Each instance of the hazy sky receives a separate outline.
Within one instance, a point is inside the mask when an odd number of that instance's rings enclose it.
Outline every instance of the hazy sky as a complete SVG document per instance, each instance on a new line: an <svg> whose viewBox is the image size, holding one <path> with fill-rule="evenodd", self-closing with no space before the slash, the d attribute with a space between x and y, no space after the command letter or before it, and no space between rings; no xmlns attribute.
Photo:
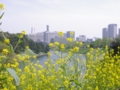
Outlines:
<svg viewBox="0 0 120 90"><path fill-rule="evenodd" d="M46 25L50 25L49 26L50 31L64 31L62 32L71 31L75 31L76 36L82 35L86 35L88 37L86 38L98 37L102 38L102 28L109 26L107 25L113 23L114 23L118 24L118 28L120 28L120 0L0 0L0 3L4 3L5 7L5 11L4 9L5 14L1 21L3 22L1 27L3 31L7 31L11 33L15 33L20 32L23 30L24 30L29 34L31 31L31 27L34 27L36 31L34 32L42 32L46 30Z"/></svg>

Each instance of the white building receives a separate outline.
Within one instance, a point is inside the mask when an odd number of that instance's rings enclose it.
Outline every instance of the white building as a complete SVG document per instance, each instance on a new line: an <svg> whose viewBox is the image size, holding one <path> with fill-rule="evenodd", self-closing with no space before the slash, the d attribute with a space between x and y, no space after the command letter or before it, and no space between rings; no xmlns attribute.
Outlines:
<svg viewBox="0 0 120 90"><path fill-rule="evenodd" d="M86 36L84 35L78 35L80 36L75 39L77 40L75 41L86 42Z"/></svg>
<svg viewBox="0 0 120 90"><path fill-rule="evenodd" d="M64 37L54 37L56 38L52 38L51 41L52 43L57 42L65 44L67 43L67 39Z"/></svg>
<svg viewBox="0 0 120 90"><path fill-rule="evenodd" d="M44 34L42 33L36 33L35 36L35 42L43 42L44 40Z"/></svg>
<svg viewBox="0 0 120 90"><path fill-rule="evenodd" d="M54 32L46 31L44 33L44 41L48 43L50 43L52 38L58 37L58 32Z"/></svg>

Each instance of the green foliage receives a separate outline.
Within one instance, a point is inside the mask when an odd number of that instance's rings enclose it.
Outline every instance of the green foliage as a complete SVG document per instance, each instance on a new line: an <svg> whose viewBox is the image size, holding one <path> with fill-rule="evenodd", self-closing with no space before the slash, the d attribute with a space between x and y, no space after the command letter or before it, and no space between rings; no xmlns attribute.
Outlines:
<svg viewBox="0 0 120 90"><path fill-rule="evenodd" d="M105 48L105 46L110 44L112 41L113 40L105 38L103 39L97 39L97 40L92 42L91 44L90 42L90 47L95 48L99 48L97 47L101 48Z"/></svg>
<svg viewBox="0 0 120 90"><path fill-rule="evenodd" d="M25 55L29 55L32 56L36 54L32 51L32 50L28 48L27 50L26 48L24 53Z"/></svg>
<svg viewBox="0 0 120 90"><path fill-rule="evenodd" d="M15 71L11 68L7 68L7 70L11 76L15 79L16 85L17 86L19 86L20 82L20 79L17 75Z"/></svg>
<svg viewBox="0 0 120 90"><path fill-rule="evenodd" d="M114 55L118 54L119 48L118 48L120 45L120 35L119 37L112 41L109 46L111 51L112 48L114 51Z"/></svg>
<svg viewBox="0 0 120 90"><path fill-rule="evenodd" d="M19 41L19 36L20 34L19 33L15 34L11 34L7 32L4 32L6 37L10 39L10 42L13 47L14 49L15 47L15 53L20 53L25 51L25 47L28 46L29 46L30 49L34 51L34 53L39 54L37 53L43 52L47 53L49 50L49 46L41 42L38 43L33 41L33 40L30 39L26 36L25 35L23 39L22 37ZM2 41L4 41L4 38L1 31L0 33L0 41L4 42ZM3 49L2 47L5 47L1 45L1 48L0 50ZM15 44L18 42L18 45Z"/></svg>

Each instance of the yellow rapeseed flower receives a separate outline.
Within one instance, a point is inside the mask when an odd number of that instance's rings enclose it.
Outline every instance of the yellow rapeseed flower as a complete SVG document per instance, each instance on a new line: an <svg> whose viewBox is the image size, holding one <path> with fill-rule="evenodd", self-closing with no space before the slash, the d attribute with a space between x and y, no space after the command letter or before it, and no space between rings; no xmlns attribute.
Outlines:
<svg viewBox="0 0 120 90"><path fill-rule="evenodd" d="M52 55L49 51L47 54L48 56L52 56Z"/></svg>
<svg viewBox="0 0 120 90"><path fill-rule="evenodd" d="M36 56L34 54L33 58L36 59Z"/></svg>
<svg viewBox="0 0 120 90"><path fill-rule="evenodd" d="M7 37L4 41L4 43L9 44L10 42L10 41Z"/></svg>
<svg viewBox="0 0 120 90"><path fill-rule="evenodd" d="M20 34L19 38L23 38L23 34Z"/></svg>
<svg viewBox="0 0 120 90"><path fill-rule="evenodd" d="M53 43L49 43L49 46L52 47L54 46Z"/></svg>
<svg viewBox="0 0 120 90"><path fill-rule="evenodd" d="M59 45L59 42L54 42L54 45L57 46Z"/></svg>
<svg viewBox="0 0 120 90"><path fill-rule="evenodd" d="M22 35L26 35L26 32L24 31L22 31Z"/></svg>
<svg viewBox="0 0 120 90"><path fill-rule="evenodd" d="M9 90L6 88L2 89L5 90Z"/></svg>
<svg viewBox="0 0 120 90"><path fill-rule="evenodd" d="M3 49L2 52L3 54L7 55L8 53L8 49Z"/></svg>
<svg viewBox="0 0 120 90"><path fill-rule="evenodd" d="M63 32L58 32L58 35L62 37L64 34Z"/></svg>
<svg viewBox="0 0 120 90"><path fill-rule="evenodd" d="M73 51L74 49L74 52L78 52L79 50L79 48L78 47L74 47Z"/></svg>
<svg viewBox="0 0 120 90"><path fill-rule="evenodd" d="M66 49L65 48L64 44L61 44L60 49L62 50Z"/></svg>
<svg viewBox="0 0 120 90"><path fill-rule="evenodd" d="M5 9L4 4L1 4L0 2L0 10L4 10Z"/></svg>
<svg viewBox="0 0 120 90"><path fill-rule="evenodd" d="M80 42L80 46L84 45L82 44L84 43Z"/></svg>
<svg viewBox="0 0 120 90"><path fill-rule="evenodd" d="M69 81L67 80L63 82L64 86L67 87L68 87L69 83Z"/></svg>
<svg viewBox="0 0 120 90"><path fill-rule="evenodd" d="M68 43L69 42L72 42L73 41L72 38L67 38Z"/></svg>
<svg viewBox="0 0 120 90"><path fill-rule="evenodd" d="M97 85L95 89L95 90L99 90Z"/></svg>

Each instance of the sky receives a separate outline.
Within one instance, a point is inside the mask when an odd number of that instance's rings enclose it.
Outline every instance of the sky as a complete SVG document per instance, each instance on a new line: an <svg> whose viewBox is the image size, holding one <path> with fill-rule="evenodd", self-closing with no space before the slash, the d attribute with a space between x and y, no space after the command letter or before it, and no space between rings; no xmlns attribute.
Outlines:
<svg viewBox="0 0 120 90"><path fill-rule="evenodd" d="M2 12L6 12L1 20L2 24L0 27L3 31L7 31L11 33L17 33L23 31L21 30L25 30L27 34L30 34L31 32L31 27L35 28L35 33L42 32L46 30L46 25L49 25L49 29L51 32L56 31L60 31L64 32L69 31L75 31L75 36L77 37L80 35L86 35L87 38L91 38L96 37L102 38L102 28L108 27L108 24L113 24L113 23L117 24L117 28L120 28L120 0L0 0L0 3L3 3L5 6L5 10L1 11L0 13Z"/></svg>

